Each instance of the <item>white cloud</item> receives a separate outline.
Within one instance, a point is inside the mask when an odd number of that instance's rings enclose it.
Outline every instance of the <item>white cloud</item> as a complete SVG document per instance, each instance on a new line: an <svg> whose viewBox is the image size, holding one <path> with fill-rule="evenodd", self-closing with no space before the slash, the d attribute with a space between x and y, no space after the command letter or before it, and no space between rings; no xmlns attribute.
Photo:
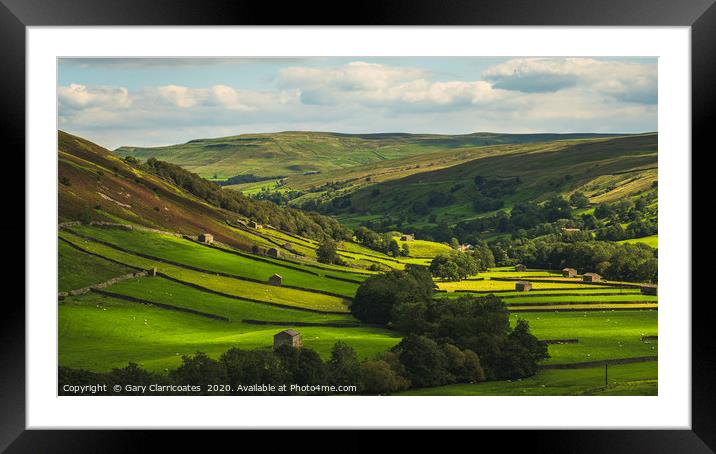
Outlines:
<svg viewBox="0 0 716 454"><path fill-rule="evenodd" d="M421 108L472 105L497 100L506 95L504 91L494 89L490 83L483 81L430 81L432 74L420 68L393 67L381 64L367 63L358 61L334 68L319 68L297 67L286 68L280 72L280 85L300 90L300 97L303 104L325 105L355 104L369 106L378 106L402 109L409 107Z"/></svg>
<svg viewBox="0 0 716 454"><path fill-rule="evenodd" d="M200 98L205 97L202 93L206 90L193 90L186 87L174 85L169 85L156 88L156 95L162 100L177 107L184 108L189 108L195 106Z"/></svg>
<svg viewBox="0 0 716 454"><path fill-rule="evenodd" d="M658 90L656 65L614 60L608 61L589 58L521 58L506 61L485 71L483 77L497 88L520 91L526 93L536 93L555 92L573 87L577 87L597 93L614 97L622 101L649 104L656 103Z"/></svg>
<svg viewBox="0 0 716 454"><path fill-rule="evenodd" d="M79 84L72 84L68 86L62 86L58 88L58 98L61 108L70 109L83 109L97 107L101 107L111 109L119 109L128 108L132 103L127 89L120 87L89 87Z"/></svg>
<svg viewBox="0 0 716 454"><path fill-rule="evenodd" d="M400 82L424 77L428 74L425 70L414 68L393 67L374 63L367 63L358 61L340 67L332 68L289 67L280 71L281 82L286 86L304 89L327 88L344 91L380 91Z"/></svg>

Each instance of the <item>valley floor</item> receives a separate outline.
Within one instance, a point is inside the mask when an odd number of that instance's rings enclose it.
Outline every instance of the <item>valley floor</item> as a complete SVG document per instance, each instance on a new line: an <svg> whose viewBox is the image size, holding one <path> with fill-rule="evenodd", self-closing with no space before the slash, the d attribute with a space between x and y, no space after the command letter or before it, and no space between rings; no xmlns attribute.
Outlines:
<svg viewBox="0 0 716 454"><path fill-rule="evenodd" d="M271 349L273 335L289 327L300 331L304 344L327 359L335 341L345 341L364 359L388 350L401 341L399 332L359 323L348 310L354 292L371 273L351 268L272 258L202 245L188 239L151 232L97 227L79 227L60 231L60 290L65 292L103 282L112 276L155 268L158 275L131 278L81 294L63 296L58 304L59 360L60 366L103 372L135 362L147 370L160 373L180 366L182 356L203 352L215 358L231 348ZM503 266L458 283L437 283L441 291L435 298L455 298L465 294L484 295L494 292L503 297L511 312L511 323L524 318L537 338L550 341L549 358L542 363L547 366L650 357L649 363L611 365L609 386L603 387L603 366L572 369L544 369L532 378L515 382L494 382L412 390L407 395L493 395L656 394L657 347L658 297L640 294L638 286L584 284L578 279L564 279L550 270L515 271ZM527 279L534 283L532 292L515 292L515 281ZM267 278L281 273L284 286L269 285ZM309 248L316 244L296 238L294 242Z"/></svg>

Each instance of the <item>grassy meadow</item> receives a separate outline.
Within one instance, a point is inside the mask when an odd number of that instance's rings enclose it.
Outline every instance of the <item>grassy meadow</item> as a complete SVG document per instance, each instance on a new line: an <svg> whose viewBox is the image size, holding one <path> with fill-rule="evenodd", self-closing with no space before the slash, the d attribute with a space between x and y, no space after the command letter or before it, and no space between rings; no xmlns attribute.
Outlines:
<svg viewBox="0 0 716 454"><path fill-rule="evenodd" d="M233 321L228 322L104 296L92 293L78 297L70 297L60 303L58 312L59 354L60 365L97 371L104 371L123 366L132 361L151 371L159 371L178 367L181 363L181 355L189 355L201 351L216 358L230 348L237 347L248 349L259 348L271 349L273 335L281 330L293 327L290 323L279 325L256 325ZM328 356L333 345L337 340L342 340L352 346L361 357L367 357L390 348L400 340L393 332L381 328L303 326L295 328L300 330L305 346L314 349L324 357Z"/></svg>
<svg viewBox="0 0 716 454"><path fill-rule="evenodd" d="M448 396L452 395L475 396L528 396L551 395L557 396L566 395L657 395L658 391L657 379L658 375L658 362L644 362L640 363L613 365L608 367L607 385L605 387L605 371L603 366L575 369L555 369L543 370L530 378L512 381L500 381L475 384L457 384L438 387L409 390L398 394L417 396Z"/></svg>

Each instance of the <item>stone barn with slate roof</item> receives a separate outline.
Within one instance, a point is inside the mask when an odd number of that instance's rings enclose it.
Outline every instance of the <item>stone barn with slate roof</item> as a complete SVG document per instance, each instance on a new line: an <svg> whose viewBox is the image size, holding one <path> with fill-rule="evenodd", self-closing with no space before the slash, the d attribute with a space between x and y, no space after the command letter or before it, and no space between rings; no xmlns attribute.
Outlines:
<svg viewBox="0 0 716 454"><path fill-rule="evenodd" d="M288 329L277 333L274 337L274 342L273 346L274 350L278 349L281 345L288 345L294 348L301 348L303 344L302 343L302 339L299 333L292 329Z"/></svg>

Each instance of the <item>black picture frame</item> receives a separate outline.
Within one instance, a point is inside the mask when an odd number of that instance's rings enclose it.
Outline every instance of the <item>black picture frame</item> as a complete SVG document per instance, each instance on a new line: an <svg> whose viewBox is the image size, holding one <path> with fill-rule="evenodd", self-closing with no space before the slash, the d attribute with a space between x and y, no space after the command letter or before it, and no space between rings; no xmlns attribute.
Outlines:
<svg viewBox="0 0 716 454"><path fill-rule="evenodd" d="M145 25L438 25L454 26L475 25L584 26L690 26L692 41L692 144L707 144L715 118L716 44L716 7L713 0L455 0L448 2L386 0L342 5L336 2L281 3L235 0L231 1L139 0L0 0L0 46L3 64L0 70L0 98L3 107L4 161L24 170L25 130L25 55L26 27L32 26ZM712 452L716 445L716 394L711 389L716 370L709 304L692 305L692 430L520 431L509 438L509 447L554 452L690 452ZM150 436L140 431L25 431L25 310L16 299L11 305L7 300L0 319L0 450L11 452L99 452L135 450ZM505 435L497 431L485 431L479 435L483 444L487 439L505 445ZM171 434L173 443L184 443L189 435L185 431ZM4 233L15 235L20 224L3 228ZM16 217L20 223L20 199L16 197ZM351 436L352 447L360 449L362 442ZM167 433L156 431L151 436L162 437ZM19 266L15 261L12 265L15 273Z"/></svg>

